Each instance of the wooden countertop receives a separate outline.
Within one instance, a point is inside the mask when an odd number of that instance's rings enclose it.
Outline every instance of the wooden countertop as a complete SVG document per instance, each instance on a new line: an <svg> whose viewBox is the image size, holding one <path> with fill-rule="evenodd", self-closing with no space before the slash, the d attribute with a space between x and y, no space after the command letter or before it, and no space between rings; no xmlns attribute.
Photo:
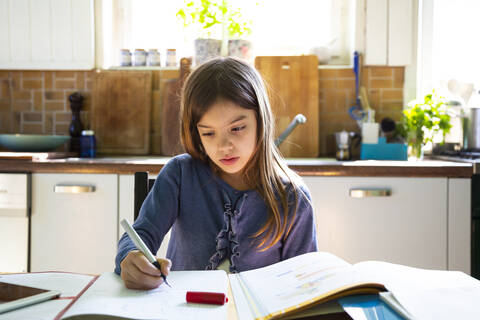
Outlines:
<svg viewBox="0 0 480 320"><path fill-rule="evenodd" d="M390 177L437 177L470 178L473 173L473 164L456 162L434 160L412 161L378 161L374 160L358 161L339 161L327 158L317 159L287 159L287 164L302 176L367 176ZM141 156L124 156L122 157L107 157L91 159L74 158L33 160L0 160L0 172L22 172L45 173L106 173L129 174L139 171L148 171L153 175L157 174L170 157Z"/></svg>

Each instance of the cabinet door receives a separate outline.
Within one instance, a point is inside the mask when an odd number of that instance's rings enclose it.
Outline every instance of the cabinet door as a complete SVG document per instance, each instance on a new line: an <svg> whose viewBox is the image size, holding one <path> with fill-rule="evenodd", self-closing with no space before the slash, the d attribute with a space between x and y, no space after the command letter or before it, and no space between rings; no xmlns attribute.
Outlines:
<svg viewBox="0 0 480 320"><path fill-rule="evenodd" d="M113 174L32 174L31 253L31 271L55 270L97 274L113 270L117 241L117 196L118 188L117 175Z"/></svg>
<svg viewBox="0 0 480 320"><path fill-rule="evenodd" d="M325 177L303 177L311 192L315 209L319 250L333 253L352 263L368 260L378 260L424 268L447 269L447 178L379 178ZM353 190L376 190L390 190L391 196L371 196L356 198L350 195Z"/></svg>
<svg viewBox="0 0 480 320"><path fill-rule="evenodd" d="M414 9L412 0L366 0L365 20L365 65L376 65L403 66L411 64L412 60L413 46L413 31L412 26L414 22Z"/></svg>
<svg viewBox="0 0 480 320"><path fill-rule="evenodd" d="M93 0L0 0L0 60L0 69L94 69L94 21Z"/></svg>

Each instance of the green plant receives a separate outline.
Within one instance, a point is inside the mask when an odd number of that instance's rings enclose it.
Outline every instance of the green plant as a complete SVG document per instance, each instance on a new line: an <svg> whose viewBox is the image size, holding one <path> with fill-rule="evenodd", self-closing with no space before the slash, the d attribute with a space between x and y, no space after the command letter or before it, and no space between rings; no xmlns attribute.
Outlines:
<svg viewBox="0 0 480 320"><path fill-rule="evenodd" d="M239 37L251 34L251 21L244 19L240 8L233 7L227 0L184 0L184 4L182 8L178 10L176 15L183 23L183 27L196 27L198 36L210 38L214 37L231 38Z"/></svg>
<svg viewBox="0 0 480 320"><path fill-rule="evenodd" d="M422 99L410 101L407 107L403 112L403 116L400 123L399 130L399 134L405 138L407 142L412 148L418 158L421 154L421 150L422 146L429 142L433 142L434 136L441 132L443 136L443 141L445 140L445 136L450 130L452 126L450 122L451 118L448 112L448 107L443 97L439 96L434 92L426 95Z"/></svg>

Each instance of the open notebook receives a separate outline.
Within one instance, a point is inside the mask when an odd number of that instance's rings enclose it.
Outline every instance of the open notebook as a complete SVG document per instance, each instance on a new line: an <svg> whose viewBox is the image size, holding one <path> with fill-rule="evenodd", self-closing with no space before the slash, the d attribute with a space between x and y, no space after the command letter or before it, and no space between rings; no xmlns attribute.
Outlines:
<svg viewBox="0 0 480 320"><path fill-rule="evenodd" d="M173 289L163 284L159 288L145 291L126 289L120 277L114 273L105 273L98 277L77 274L53 272L41 273L6 275L0 277L2 281L59 290L63 293L60 298L9 312L0 315L0 320L13 319L34 319L38 320L49 319L162 319L225 319L227 314L227 305L222 306L186 303L186 291L206 291L227 293L228 287L228 277L224 271L171 271L168 277Z"/></svg>

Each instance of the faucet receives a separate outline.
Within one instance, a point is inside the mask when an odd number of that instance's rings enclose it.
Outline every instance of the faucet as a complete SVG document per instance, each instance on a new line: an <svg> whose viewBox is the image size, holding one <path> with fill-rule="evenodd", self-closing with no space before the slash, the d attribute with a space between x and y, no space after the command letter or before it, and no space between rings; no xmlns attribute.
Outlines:
<svg viewBox="0 0 480 320"><path fill-rule="evenodd" d="M281 146L280 145L295 128L298 124L305 123L307 119L306 118L303 114L297 114L292 121L288 126L279 136L275 141L276 148L277 147Z"/></svg>

